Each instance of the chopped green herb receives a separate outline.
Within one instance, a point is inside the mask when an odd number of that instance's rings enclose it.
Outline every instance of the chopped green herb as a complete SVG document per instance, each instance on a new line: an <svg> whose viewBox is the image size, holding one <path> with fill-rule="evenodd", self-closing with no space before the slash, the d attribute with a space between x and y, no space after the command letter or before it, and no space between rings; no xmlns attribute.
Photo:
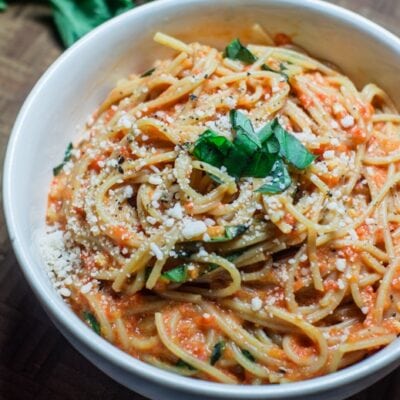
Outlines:
<svg viewBox="0 0 400 400"><path fill-rule="evenodd" d="M60 173L66 163L71 159L73 147L72 143L69 143L66 150L64 154L63 162L57 166L53 168L53 175L56 176Z"/></svg>
<svg viewBox="0 0 400 400"><path fill-rule="evenodd" d="M210 164L218 167L222 166L225 159L231 151L233 144L226 138L209 129L207 129L197 140L193 152L194 156L198 159L206 162Z"/></svg>
<svg viewBox="0 0 400 400"><path fill-rule="evenodd" d="M273 72L281 75L286 79L284 80L289 81L289 76L285 73L283 71L288 69L284 66L285 65L281 63L280 66L280 70L278 71L274 69L273 69L266 64L262 64L261 67L262 70L267 71Z"/></svg>
<svg viewBox="0 0 400 400"><path fill-rule="evenodd" d="M239 39L235 39L225 48L224 55L225 58L229 58L235 60L239 60L247 64L251 64L255 62L257 59L245 46L243 46Z"/></svg>
<svg viewBox="0 0 400 400"><path fill-rule="evenodd" d="M220 266L217 264L213 263L209 263L205 272L206 273L213 271L219 268Z"/></svg>
<svg viewBox="0 0 400 400"><path fill-rule="evenodd" d="M241 225L230 226L226 226L225 229L225 234L229 240L233 239L243 234L248 228L248 226L246 225L241 224Z"/></svg>
<svg viewBox="0 0 400 400"><path fill-rule="evenodd" d="M243 254L243 251L239 251L232 253L224 257L229 261L232 262L236 259L242 254Z"/></svg>
<svg viewBox="0 0 400 400"><path fill-rule="evenodd" d="M152 68L143 73L140 77L147 77L152 75L156 68Z"/></svg>
<svg viewBox="0 0 400 400"><path fill-rule="evenodd" d="M185 282L187 279L187 264L183 264L163 273L162 272L162 276L172 282L179 283Z"/></svg>
<svg viewBox="0 0 400 400"><path fill-rule="evenodd" d="M216 343L212 351L212 353L210 359L210 363L211 365L215 365L216 363L221 357L224 351L225 347L225 342L223 341L219 341L221 342Z"/></svg>
<svg viewBox="0 0 400 400"><path fill-rule="evenodd" d="M188 258L192 255L198 252L198 247L196 243L192 242L193 243L185 243L185 245L174 249L177 258Z"/></svg>
<svg viewBox="0 0 400 400"><path fill-rule="evenodd" d="M231 123L234 130L237 131L240 129L244 130L247 133L251 136L252 136L254 141L256 142L258 146L262 146L258 138L254 133L254 129L250 119L246 117L243 113L237 110L230 110L229 114Z"/></svg>
<svg viewBox="0 0 400 400"><path fill-rule="evenodd" d="M280 125L278 120L276 118L274 121L274 134L279 143L280 148L279 152L281 156L287 160L292 165L299 169L304 169L310 165L314 161L316 157L306 149L306 147L292 134L288 132Z"/></svg>
<svg viewBox="0 0 400 400"><path fill-rule="evenodd" d="M101 335L101 328L99 323L96 318L92 313L88 311L84 311L83 313L83 317L85 321L93 330L93 331L99 335Z"/></svg>
<svg viewBox="0 0 400 400"><path fill-rule="evenodd" d="M249 351L245 349L241 349L242 354L246 357L249 361L254 362L256 361L254 356Z"/></svg>
<svg viewBox="0 0 400 400"><path fill-rule="evenodd" d="M241 225L230 226L226 226L225 229L224 236L214 237L207 241L211 242L219 242L228 241L236 238L244 233L248 228L248 226L246 225L241 224Z"/></svg>
<svg viewBox="0 0 400 400"><path fill-rule="evenodd" d="M236 110L232 110L230 116L233 127L236 131L236 136L233 142L211 130L206 130L197 140L194 147L193 153L196 158L219 168L223 166L227 169L228 174L237 178L245 176L262 177L266 176L272 168L276 157L270 154L267 147L264 148L260 139L264 137L263 132L260 136L256 134L249 119L243 114Z"/></svg>
<svg viewBox="0 0 400 400"><path fill-rule="evenodd" d="M195 369L195 368L181 359L179 359L175 365L180 368L184 368L194 371Z"/></svg>
<svg viewBox="0 0 400 400"><path fill-rule="evenodd" d="M291 178L289 174L286 166L280 158L275 163L270 175L266 179L267 182L257 189L256 191L264 194L275 194L280 193L285 190L290 186L291 182Z"/></svg>
<svg viewBox="0 0 400 400"><path fill-rule="evenodd" d="M97 26L111 18L124 12L134 7L133 0L49 0L53 10L54 21L59 32L63 42L66 47L70 46L81 37Z"/></svg>
<svg viewBox="0 0 400 400"><path fill-rule="evenodd" d="M215 182L219 184L223 184L224 182L218 177L210 173L208 173L208 176Z"/></svg>
<svg viewBox="0 0 400 400"><path fill-rule="evenodd" d="M194 144L193 153L196 158L219 168L225 167L229 175L238 178L244 177L267 178L265 184L258 190L264 193L280 193L290 185L291 180L283 160L299 169L303 169L309 166L315 158L297 138L282 127L277 118L269 122L256 133L249 118L237 110L230 110L230 118L232 127L235 132L235 136L233 141L209 129L202 134ZM211 241L220 241L224 238L215 238Z"/></svg>
<svg viewBox="0 0 400 400"><path fill-rule="evenodd" d="M0 11L3 11L7 9L7 4L4 0L0 0Z"/></svg>

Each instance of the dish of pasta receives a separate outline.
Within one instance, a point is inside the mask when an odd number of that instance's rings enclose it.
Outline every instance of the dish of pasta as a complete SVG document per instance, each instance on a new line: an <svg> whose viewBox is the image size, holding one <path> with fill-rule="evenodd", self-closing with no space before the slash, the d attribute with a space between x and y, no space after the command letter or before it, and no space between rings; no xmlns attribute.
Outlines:
<svg viewBox="0 0 400 400"><path fill-rule="evenodd" d="M236 38L222 51L199 43L188 44L162 33L155 34L155 41L171 48L171 58L157 61L150 70L121 79L89 120L78 142L68 146L61 164L54 168L48 199L46 233L40 240L40 247L55 287L76 313L95 332L139 360L182 375L229 384L265 384L298 381L334 372L358 361L395 340L400 331L400 199L397 187L400 180L400 115L384 91L370 83L360 90L335 67L310 57L281 33L273 39L258 25L253 26L254 44L245 45Z"/></svg>

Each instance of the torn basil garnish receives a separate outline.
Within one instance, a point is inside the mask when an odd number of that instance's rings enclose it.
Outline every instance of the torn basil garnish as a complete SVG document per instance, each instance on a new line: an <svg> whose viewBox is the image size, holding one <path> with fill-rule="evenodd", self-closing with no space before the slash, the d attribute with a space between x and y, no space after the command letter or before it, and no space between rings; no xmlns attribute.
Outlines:
<svg viewBox="0 0 400 400"><path fill-rule="evenodd" d="M219 341L221 342L216 343L212 351L212 353L210 359L210 363L211 365L215 365L216 363L221 357L225 349L225 342L223 341Z"/></svg>
<svg viewBox="0 0 400 400"><path fill-rule="evenodd" d="M285 64L280 63L280 69L278 70L276 70L270 67L266 64L262 64L261 67L262 70L267 71L273 72L279 74L283 77L284 77L286 81L289 81L289 77L284 71L288 69L283 65Z"/></svg>
<svg viewBox="0 0 400 400"><path fill-rule="evenodd" d="M249 118L243 113L237 110L230 110L230 120L235 134L233 141L208 128L195 142L192 154L198 159L219 168L224 167L229 175L238 178L248 177L261 178L266 178L266 182L257 190L263 193L279 193L287 189L291 182L286 163L301 170L309 166L315 158L295 136L284 129L276 118L256 132Z"/></svg>
<svg viewBox="0 0 400 400"><path fill-rule="evenodd" d="M252 353L245 349L241 349L242 354L246 357L249 361L254 362L256 361L254 355L253 357Z"/></svg>
<svg viewBox="0 0 400 400"><path fill-rule="evenodd" d="M172 269L162 273L162 277L163 277L172 282L177 283L182 283L186 281L187 279L187 266L186 264L182 264Z"/></svg>
<svg viewBox="0 0 400 400"><path fill-rule="evenodd" d="M224 53L224 57L227 58L234 60L239 60L247 64L251 64L255 62L257 59L245 46L243 46L239 39L234 39L225 49Z"/></svg>
<svg viewBox="0 0 400 400"><path fill-rule="evenodd" d="M306 148L296 137L285 130L279 123L276 118L274 121L274 134L276 138L279 143L279 153L284 159L295 167L302 170L309 166L315 159L316 157L306 149Z"/></svg>
<svg viewBox="0 0 400 400"><path fill-rule="evenodd" d="M92 313L88 311L84 311L83 314L83 318L86 323L91 327L93 331L99 335L101 335L101 328L99 323L96 318Z"/></svg>
<svg viewBox="0 0 400 400"><path fill-rule="evenodd" d="M60 164L53 168L53 176L57 176L62 170L66 163L71 159L72 155L73 146L71 142L70 142L67 147L65 151L63 160Z"/></svg>
<svg viewBox="0 0 400 400"><path fill-rule="evenodd" d="M224 227L225 231L223 236L214 237L209 239L204 241L208 242L220 242L232 240L238 237L244 233L248 228L248 226L247 225L239 224L241 225L230 226L226 226Z"/></svg>
<svg viewBox="0 0 400 400"><path fill-rule="evenodd" d="M151 76L155 70L155 68L152 68L150 69L145 72L140 76L141 78Z"/></svg>
<svg viewBox="0 0 400 400"><path fill-rule="evenodd" d="M194 371L195 369L195 368L181 359L179 359L175 365L175 366L179 368L183 368L188 369Z"/></svg>
<svg viewBox="0 0 400 400"><path fill-rule="evenodd" d="M265 178L266 182L255 191L265 194L275 194L280 193L285 190L290 186L291 182L291 178L289 174L286 166L282 160L278 159L275 163L269 177Z"/></svg>

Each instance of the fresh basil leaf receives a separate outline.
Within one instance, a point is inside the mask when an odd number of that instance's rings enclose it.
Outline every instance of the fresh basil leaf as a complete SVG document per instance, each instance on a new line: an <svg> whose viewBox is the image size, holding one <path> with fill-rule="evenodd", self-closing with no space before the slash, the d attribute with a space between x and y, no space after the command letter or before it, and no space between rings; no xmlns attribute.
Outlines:
<svg viewBox="0 0 400 400"><path fill-rule="evenodd" d="M215 365L216 363L221 357L225 349L225 342L223 341L219 341L221 342L216 343L212 351L212 353L210 359L210 363L211 365Z"/></svg>
<svg viewBox="0 0 400 400"><path fill-rule="evenodd" d="M248 228L248 226L246 225L241 224L241 225L230 226L226 226L225 229L224 236L214 237L207 241L209 242L222 242L232 240L243 234Z"/></svg>
<svg viewBox="0 0 400 400"><path fill-rule="evenodd" d="M62 163L53 168L53 176L57 176L62 170L65 164L71 159L72 155L73 146L71 142L68 145L66 151L65 149L64 157Z"/></svg>
<svg viewBox="0 0 400 400"><path fill-rule="evenodd" d="M232 142L231 142L226 138L209 129L200 135L195 144L193 152L194 156L198 159L214 166L221 167L225 159L228 155L233 146Z"/></svg>
<svg viewBox="0 0 400 400"><path fill-rule="evenodd" d="M92 313L88 311L84 311L83 313L83 317L86 323L91 327L93 331L99 335L101 335L101 328L99 323L96 318Z"/></svg>
<svg viewBox="0 0 400 400"><path fill-rule="evenodd" d="M162 272L162 276L172 282L179 283L185 282L187 279L187 264L183 264L163 273Z"/></svg>
<svg viewBox="0 0 400 400"><path fill-rule="evenodd" d="M196 141L193 152L194 156L198 159L219 168L225 166L229 175L238 178L245 176L264 177L269 173L275 161L275 157L271 156L266 149L262 149L259 139L253 132L249 134L240 127L233 142L231 142L226 138L210 130L205 131Z"/></svg>
<svg viewBox="0 0 400 400"><path fill-rule="evenodd" d="M151 76L156 69L157 68L152 68L143 73L140 77L143 77L141 78Z"/></svg>
<svg viewBox="0 0 400 400"><path fill-rule="evenodd" d="M239 39L235 39L225 48L224 55L225 58L229 58L235 60L239 60L247 64L251 64L255 62L257 59L245 46L243 46Z"/></svg>
<svg viewBox="0 0 400 400"><path fill-rule="evenodd" d="M262 149L254 153L253 157L249 160L241 176L245 176L259 178L263 178L269 174L274 164L276 159L276 155L269 153L267 149Z"/></svg>
<svg viewBox="0 0 400 400"><path fill-rule="evenodd" d="M262 128L257 132L257 136L259 140L262 144L264 143L273 136L273 121L270 121Z"/></svg>
<svg viewBox="0 0 400 400"><path fill-rule="evenodd" d="M280 65L280 70L281 72L287 70L287 68L284 63L281 62Z"/></svg>
<svg viewBox="0 0 400 400"><path fill-rule="evenodd" d="M279 142L275 136L271 136L266 142L265 145L269 153L274 154L275 154L279 153L280 147Z"/></svg>
<svg viewBox="0 0 400 400"><path fill-rule="evenodd" d="M205 272L206 273L213 271L219 268L220 266L217 264L213 263L209 263Z"/></svg>
<svg viewBox="0 0 400 400"><path fill-rule="evenodd" d="M273 167L270 176L266 177L266 182L260 187L255 191L266 194L274 194L281 193L289 187L291 183L291 178L289 174L286 166L281 159L277 159Z"/></svg>
<svg viewBox="0 0 400 400"><path fill-rule="evenodd" d="M246 115L241 112L237 110L230 110L230 120L233 128L236 132L236 137L233 143L238 146L245 152L250 155L259 148L261 148L261 143L259 137L255 134L253 126L250 119Z"/></svg>
<svg viewBox="0 0 400 400"><path fill-rule="evenodd" d="M64 163L63 163L61 164L60 164L57 166L53 168L53 176L57 176L61 171L63 169Z"/></svg>
<svg viewBox="0 0 400 400"><path fill-rule="evenodd" d="M183 244L185 245L178 245L178 247L174 249L177 258L188 258L199 251L199 249L196 243L192 242L188 243Z"/></svg>
<svg viewBox="0 0 400 400"><path fill-rule="evenodd" d="M310 165L314 161L316 157L306 149L306 147L292 134L288 132L282 127L277 119L275 119L274 126L274 134L279 143L280 149L279 154L287 160L292 165L299 169L304 169Z"/></svg>
<svg viewBox="0 0 400 400"><path fill-rule="evenodd" d="M195 368L181 359L179 359L175 365L180 368L184 368L194 371L195 369Z"/></svg>
<svg viewBox="0 0 400 400"><path fill-rule="evenodd" d="M222 165L225 166L229 175L236 178L239 178L243 176L243 170L246 165L247 156L245 152L238 146L236 141L236 144L232 144L231 148L227 157L223 160Z"/></svg>
<svg viewBox="0 0 400 400"><path fill-rule="evenodd" d="M239 251L232 253L224 257L229 261L232 262L236 259L242 254L243 254L244 251Z"/></svg>
<svg viewBox="0 0 400 400"><path fill-rule="evenodd" d="M231 240L241 235L245 232L246 232L249 227L248 225L240 224L241 225L230 226L226 226L225 229L225 234L228 239Z"/></svg>
<svg viewBox="0 0 400 400"><path fill-rule="evenodd" d="M230 121L232 125L232 128L236 131L240 129L241 129L248 133L249 134L254 134L254 129L251 120L243 113L237 110L230 110L229 117L230 115ZM258 140L258 137L254 135L255 136L255 140Z"/></svg>
<svg viewBox="0 0 400 400"><path fill-rule="evenodd" d="M241 151L245 153L249 160L242 160L242 165L244 161L244 167L241 173L241 176L264 177L269 173L276 159L270 155L268 149L262 148L262 141L272 135L272 129L269 128L270 132L267 132L265 128L256 134L249 118L242 113L236 110L231 110L230 115L231 122L233 127L236 131L236 136L233 142L234 146L241 149Z"/></svg>
<svg viewBox="0 0 400 400"><path fill-rule="evenodd" d="M315 158L302 144L296 137L285 130L276 119L268 123L256 133L249 118L238 110L231 110L230 119L236 134L233 142L211 130L206 130L196 141L193 152L195 157L217 167L225 166L229 175L236 178L247 177L264 178L271 174L277 183L272 185L268 182L262 186L266 192L277 193L290 184L290 177L287 172L286 167L283 163L275 163L283 158L298 169L305 169ZM280 178L278 171L283 172ZM274 165L276 172L272 172Z"/></svg>
<svg viewBox="0 0 400 400"><path fill-rule="evenodd" d="M76 41L91 30L107 20L128 10L134 7L132 0L49 0L53 10L54 21L59 32L62 40L65 46L69 47Z"/></svg>
<svg viewBox="0 0 400 400"><path fill-rule="evenodd" d="M245 349L241 349L242 354L249 360L252 362L255 362L256 361L254 355L253 357L252 353Z"/></svg>
<svg viewBox="0 0 400 400"><path fill-rule="evenodd" d="M219 184L223 184L224 182L218 177L210 173L208 173L208 176L215 182Z"/></svg>
<svg viewBox="0 0 400 400"><path fill-rule="evenodd" d="M282 63L280 65L280 70L278 71L273 69L267 65L266 64L262 64L261 67L262 70L267 71L273 72L279 74L284 77L286 81L289 81L289 76L285 73L282 71L286 70L286 69Z"/></svg>
<svg viewBox="0 0 400 400"><path fill-rule="evenodd" d="M0 0L0 11L5 11L7 8L7 4L4 0Z"/></svg>
<svg viewBox="0 0 400 400"><path fill-rule="evenodd" d="M258 139L255 135L251 135L247 132L241 129L240 129L236 132L236 136L233 142L236 148L240 149L241 151L245 153L247 157L250 157L261 148L261 144L260 144Z"/></svg>

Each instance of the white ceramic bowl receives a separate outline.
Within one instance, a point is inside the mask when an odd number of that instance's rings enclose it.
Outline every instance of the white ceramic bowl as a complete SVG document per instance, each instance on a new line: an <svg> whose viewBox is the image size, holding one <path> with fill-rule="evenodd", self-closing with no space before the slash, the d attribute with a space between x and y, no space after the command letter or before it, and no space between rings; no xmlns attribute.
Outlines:
<svg viewBox="0 0 400 400"><path fill-rule="evenodd" d="M232 38L239 36L246 40L246 29L252 22L259 22L272 33L285 32L313 55L337 64L359 85L372 81L383 87L399 105L398 77L400 72L400 40L380 27L357 15L327 3L311 0L159 0L120 16L98 28L63 54L49 69L35 86L20 112L12 133L7 152L4 173L4 204L9 233L18 259L26 278L51 318L60 330L77 349L103 371L127 387L151 398L164 400L199 399L343 399L373 383L400 364L400 344L399 340L365 360L336 373L307 381L282 385L246 386L235 386L212 383L178 376L143 363L122 352L95 334L75 315L55 292L45 272L34 238L35 231L43 227L47 192L52 168L61 158L67 143L76 136L76 124L82 125L89 114L95 109L118 78L126 76L130 71L144 71L156 59L166 55L169 51L152 42L152 36L158 30L177 35L185 40L200 41L222 47Z"/></svg>

